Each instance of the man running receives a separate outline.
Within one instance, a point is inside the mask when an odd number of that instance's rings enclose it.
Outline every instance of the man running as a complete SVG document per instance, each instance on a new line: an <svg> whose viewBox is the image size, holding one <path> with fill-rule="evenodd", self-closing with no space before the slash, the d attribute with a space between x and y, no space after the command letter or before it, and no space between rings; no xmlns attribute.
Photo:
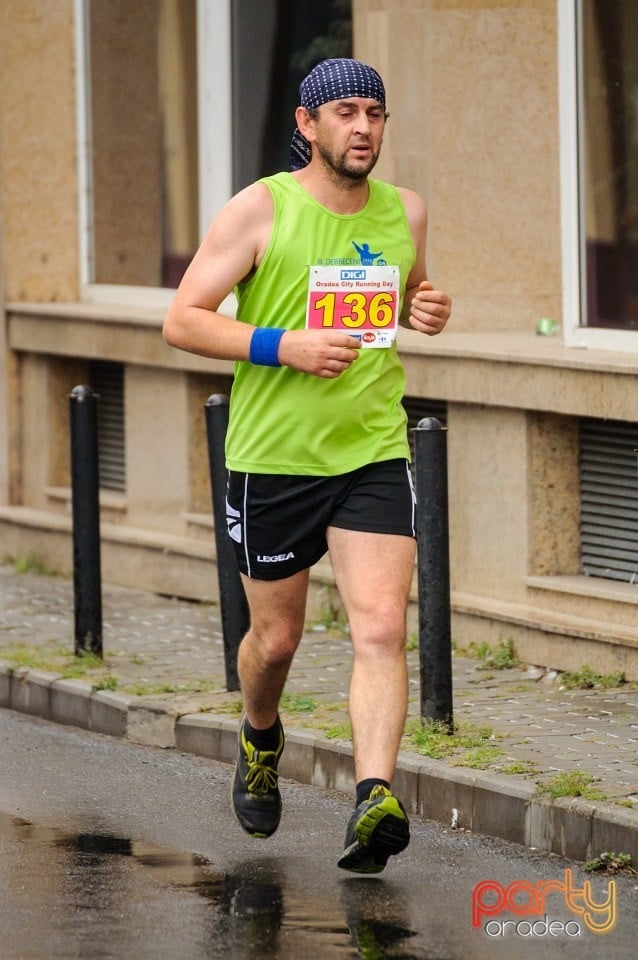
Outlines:
<svg viewBox="0 0 638 960"><path fill-rule="evenodd" d="M282 810L277 768L285 741L277 707L303 630L310 568L328 551L349 624L353 650L349 703L354 748L356 799L338 866L355 872L376 873L409 843L407 812L390 788L407 711L406 614L415 556L414 504L403 398L405 379L395 342L398 320L427 335L439 334L451 314L451 299L427 281L425 263L427 212L417 193L370 178L381 148L387 116L383 81L374 68L353 59L330 59L318 64L301 84L289 171L259 180L235 195L216 217L184 277L165 320L164 335L168 344L200 355L236 360L226 445L229 526L250 609L250 627L239 648L238 668L244 707L232 793L233 808L241 826L254 837L270 837L278 827ZM219 312L220 303L235 289L238 305L235 319Z"/></svg>

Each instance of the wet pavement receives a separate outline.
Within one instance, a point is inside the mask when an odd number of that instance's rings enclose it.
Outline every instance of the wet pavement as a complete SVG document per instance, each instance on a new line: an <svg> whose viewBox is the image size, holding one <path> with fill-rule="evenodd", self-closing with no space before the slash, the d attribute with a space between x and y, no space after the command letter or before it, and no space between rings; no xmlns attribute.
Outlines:
<svg viewBox="0 0 638 960"><path fill-rule="evenodd" d="M4 960L66 960L71 957L123 960L266 960L298 960L309 956L329 960L400 958L406 960L478 960L537 957L539 949L550 957L619 960L632 956L638 915L637 877L631 875L597 876L562 858L413 817L410 846L377 877L348 875L335 866L353 801L337 791L287 781L282 784L283 816L275 837L260 841L245 835L228 809L231 766L173 750L165 751L3 710L0 719L0 956ZM498 890L513 897L516 889L516 911L493 896ZM550 886L539 907L529 896ZM588 912L581 910L586 893Z"/></svg>
<svg viewBox="0 0 638 960"><path fill-rule="evenodd" d="M421 751L414 739L405 738L395 781L413 812L579 859L609 848L631 852L638 863L638 685L625 684L608 689L565 689L561 677L532 665L497 669L469 656L453 655L454 719L472 739L440 757L430 743ZM58 678L68 676L73 644L73 585L70 579L17 572L8 565L0 566L0 704L158 745L171 746L224 760L233 759L232 741L240 712L239 693L226 691L219 607L105 585L103 589L103 632L105 660L75 680L60 683ZM351 755L347 726L347 692L351 663L350 641L345 631L309 623L289 677L282 712L290 746L286 777L349 790ZM417 730L420 696L417 649L409 650L410 704L407 730ZM582 775L579 798L551 800L546 790L574 774ZM92 721L98 707L114 711L122 721L111 728ZM38 707L46 687L46 709Z"/></svg>

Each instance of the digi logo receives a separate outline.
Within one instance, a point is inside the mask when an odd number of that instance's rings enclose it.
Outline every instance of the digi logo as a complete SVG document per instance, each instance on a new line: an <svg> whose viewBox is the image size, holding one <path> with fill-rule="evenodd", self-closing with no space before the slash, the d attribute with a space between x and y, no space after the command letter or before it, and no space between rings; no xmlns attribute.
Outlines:
<svg viewBox="0 0 638 960"><path fill-rule="evenodd" d="M365 280L366 276L366 270L362 269L345 269L340 271L340 280Z"/></svg>

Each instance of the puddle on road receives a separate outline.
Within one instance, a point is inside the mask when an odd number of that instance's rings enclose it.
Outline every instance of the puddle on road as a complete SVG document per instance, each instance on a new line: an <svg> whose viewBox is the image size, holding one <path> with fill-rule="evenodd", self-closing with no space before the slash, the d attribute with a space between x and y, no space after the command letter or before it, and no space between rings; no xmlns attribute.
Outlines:
<svg viewBox="0 0 638 960"><path fill-rule="evenodd" d="M402 919L402 906L394 901L391 886L366 878L348 878L329 890L302 891L282 875L282 863L258 859L240 863L234 871L221 873L205 857L112 835L84 832L72 833L0 813L0 892L0 924L4 930L10 929L11 952L1 954L7 960L24 956L53 960L71 955L138 960L188 956L190 960L216 960L220 958L291 960L312 954L325 960L353 957L425 960L425 954L410 952L410 941L417 935Z"/></svg>

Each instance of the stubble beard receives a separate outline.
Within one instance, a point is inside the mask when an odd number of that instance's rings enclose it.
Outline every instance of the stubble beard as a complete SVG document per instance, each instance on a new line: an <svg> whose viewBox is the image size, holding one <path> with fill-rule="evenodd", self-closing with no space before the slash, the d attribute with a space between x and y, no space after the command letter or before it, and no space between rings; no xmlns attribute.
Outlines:
<svg viewBox="0 0 638 960"><path fill-rule="evenodd" d="M348 162L345 154L337 155L317 141L317 149L325 167L337 185L345 189L352 189L364 182L378 161L379 152L372 152L369 161L364 165L354 165Z"/></svg>

